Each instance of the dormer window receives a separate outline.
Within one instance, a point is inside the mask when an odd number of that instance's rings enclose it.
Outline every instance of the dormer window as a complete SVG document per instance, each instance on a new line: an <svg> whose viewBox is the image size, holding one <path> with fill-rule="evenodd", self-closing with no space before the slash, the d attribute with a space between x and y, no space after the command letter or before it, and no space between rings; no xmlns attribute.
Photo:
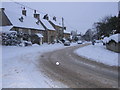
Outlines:
<svg viewBox="0 0 120 90"><path fill-rule="evenodd" d="M47 14L45 15L44 15L43 19L49 20L48 14Z"/></svg>
<svg viewBox="0 0 120 90"><path fill-rule="evenodd" d="M40 20L39 19L36 23L38 26L40 21Z"/></svg>
<svg viewBox="0 0 120 90"><path fill-rule="evenodd" d="M54 15L53 20L56 21L56 17Z"/></svg>
<svg viewBox="0 0 120 90"><path fill-rule="evenodd" d="M23 19L22 15L19 19L22 23L24 18Z"/></svg>

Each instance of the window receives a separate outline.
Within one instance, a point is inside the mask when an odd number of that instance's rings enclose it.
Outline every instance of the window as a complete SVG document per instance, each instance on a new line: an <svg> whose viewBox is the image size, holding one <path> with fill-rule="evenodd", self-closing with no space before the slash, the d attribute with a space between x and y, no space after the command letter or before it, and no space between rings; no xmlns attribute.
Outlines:
<svg viewBox="0 0 120 90"><path fill-rule="evenodd" d="M22 29L20 27L19 29L19 33L22 33Z"/></svg>
<svg viewBox="0 0 120 90"><path fill-rule="evenodd" d="M29 28L28 33L30 36L31 34L31 30Z"/></svg>

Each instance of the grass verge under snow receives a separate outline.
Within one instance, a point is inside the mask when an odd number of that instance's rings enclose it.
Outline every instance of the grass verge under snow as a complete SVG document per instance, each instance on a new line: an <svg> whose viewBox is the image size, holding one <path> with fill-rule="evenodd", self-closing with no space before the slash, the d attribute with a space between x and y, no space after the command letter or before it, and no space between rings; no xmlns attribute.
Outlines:
<svg viewBox="0 0 120 90"><path fill-rule="evenodd" d="M84 57L93 61L99 62L110 66L118 66L118 55L120 55L120 53L116 53L106 49L106 47L101 44L94 44L96 45L92 45L86 46L82 48L77 49L75 52L77 55Z"/></svg>

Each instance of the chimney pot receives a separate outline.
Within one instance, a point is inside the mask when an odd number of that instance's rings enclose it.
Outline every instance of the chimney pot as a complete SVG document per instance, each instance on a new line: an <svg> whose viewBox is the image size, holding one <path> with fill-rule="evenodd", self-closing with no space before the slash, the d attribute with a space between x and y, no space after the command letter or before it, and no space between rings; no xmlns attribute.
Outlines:
<svg viewBox="0 0 120 90"><path fill-rule="evenodd" d="M26 12L27 12L25 9L25 7L22 11L22 15L26 16Z"/></svg>
<svg viewBox="0 0 120 90"><path fill-rule="evenodd" d="M34 13L34 18L38 19L39 21L40 18L40 14Z"/></svg>
<svg viewBox="0 0 120 90"><path fill-rule="evenodd" d="M0 11L4 11L6 9L4 8L0 8Z"/></svg>
<svg viewBox="0 0 120 90"><path fill-rule="evenodd" d="M34 10L34 14L36 14L36 10Z"/></svg>

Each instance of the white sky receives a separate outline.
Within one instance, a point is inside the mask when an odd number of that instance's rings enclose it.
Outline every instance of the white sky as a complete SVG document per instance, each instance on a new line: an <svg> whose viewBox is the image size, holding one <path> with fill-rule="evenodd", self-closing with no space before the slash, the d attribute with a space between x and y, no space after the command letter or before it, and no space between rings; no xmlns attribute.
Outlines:
<svg viewBox="0 0 120 90"><path fill-rule="evenodd" d="M57 17L64 17L65 24L70 28L72 29L69 31L73 30L77 30L79 32L85 33L86 30L90 28L92 28L92 24L97 21L98 21L102 18L108 15L113 15L113 16L118 14L118 3L116 2L22 2L22 4L26 5L32 8L39 10L40 12L47 13L50 15L54 16L55 15ZM4 4L5 7L7 7L10 5L8 4ZM14 7L15 6L11 6L11 8L13 7L14 10ZM9 7L8 9L10 9Z"/></svg>

